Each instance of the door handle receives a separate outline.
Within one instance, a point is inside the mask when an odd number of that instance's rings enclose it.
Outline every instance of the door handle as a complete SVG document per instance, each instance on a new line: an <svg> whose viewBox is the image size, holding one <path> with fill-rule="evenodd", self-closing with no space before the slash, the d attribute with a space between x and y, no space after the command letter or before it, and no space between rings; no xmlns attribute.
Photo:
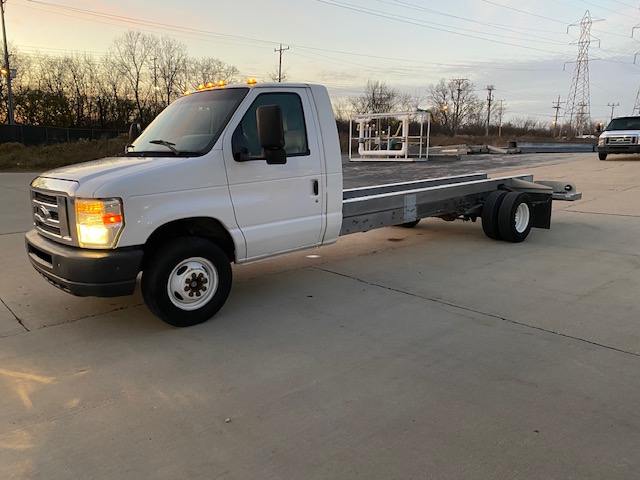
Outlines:
<svg viewBox="0 0 640 480"><path fill-rule="evenodd" d="M316 197L319 193L319 185L318 180L314 180L313 179L312 184L313 193Z"/></svg>

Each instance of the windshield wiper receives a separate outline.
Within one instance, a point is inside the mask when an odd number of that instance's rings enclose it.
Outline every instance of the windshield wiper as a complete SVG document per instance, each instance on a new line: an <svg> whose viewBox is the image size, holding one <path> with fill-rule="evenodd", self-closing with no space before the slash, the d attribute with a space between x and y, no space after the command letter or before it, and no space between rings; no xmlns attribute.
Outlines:
<svg viewBox="0 0 640 480"><path fill-rule="evenodd" d="M174 148L175 145L176 144L165 140L157 139L159 140L152 140L148 142L151 144L157 144L165 146L171 150L175 155L180 155L180 151Z"/></svg>

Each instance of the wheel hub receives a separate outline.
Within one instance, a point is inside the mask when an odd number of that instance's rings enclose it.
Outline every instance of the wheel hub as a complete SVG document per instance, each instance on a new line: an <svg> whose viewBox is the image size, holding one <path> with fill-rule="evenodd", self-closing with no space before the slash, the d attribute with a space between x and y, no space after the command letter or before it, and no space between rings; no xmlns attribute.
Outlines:
<svg viewBox="0 0 640 480"><path fill-rule="evenodd" d="M218 285L218 274L213 264L205 258L199 257L194 257L185 260L178 264L173 270L168 280L167 287L169 297L174 305L183 310L195 310L203 306L210 301L214 295Z"/></svg>
<svg viewBox="0 0 640 480"><path fill-rule="evenodd" d="M530 220L530 212L529 208L527 204L523 202L517 207L514 220L515 228L518 233L523 233L527 228L529 224Z"/></svg>
<svg viewBox="0 0 640 480"><path fill-rule="evenodd" d="M193 297L194 295L198 297L202 295L207 289L208 278L201 272L200 273L192 272L190 277L185 278L185 284L184 291L189 297Z"/></svg>

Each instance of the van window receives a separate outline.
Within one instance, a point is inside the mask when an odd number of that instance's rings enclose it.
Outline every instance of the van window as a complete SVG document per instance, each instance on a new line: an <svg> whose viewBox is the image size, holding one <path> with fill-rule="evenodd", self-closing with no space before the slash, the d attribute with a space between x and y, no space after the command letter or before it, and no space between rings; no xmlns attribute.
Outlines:
<svg viewBox="0 0 640 480"><path fill-rule="evenodd" d="M234 151L242 151L249 155L262 155L262 150L258 140L256 113L258 107L268 105L278 105L282 111L285 144L284 148L287 156L294 156L309 155L307 135L301 99L296 93L266 93L258 96L246 113L233 134Z"/></svg>

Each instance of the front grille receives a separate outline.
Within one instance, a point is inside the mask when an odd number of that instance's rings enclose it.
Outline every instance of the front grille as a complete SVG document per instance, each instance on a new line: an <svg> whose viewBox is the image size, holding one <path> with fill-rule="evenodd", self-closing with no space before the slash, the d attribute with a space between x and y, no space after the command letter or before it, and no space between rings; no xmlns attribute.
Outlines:
<svg viewBox="0 0 640 480"><path fill-rule="evenodd" d="M51 238L61 241L67 242L71 241L70 231L67 219L67 212L68 198L66 195L32 190L31 195L34 224L37 230L45 236Z"/></svg>
<svg viewBox="0 0 640 480"><path fill-rule="evenodd" d="M33 194L34 200L51 205L57 205L57 200L56 196L52 195L50 195L35 191Z"/></svg>
<svg viewBox="0 0 640 480"><path fill-rule="evenodd" d="M638 136L613 136L611 137L606 137L606 144L613 146L636 145Z"/></svg>

